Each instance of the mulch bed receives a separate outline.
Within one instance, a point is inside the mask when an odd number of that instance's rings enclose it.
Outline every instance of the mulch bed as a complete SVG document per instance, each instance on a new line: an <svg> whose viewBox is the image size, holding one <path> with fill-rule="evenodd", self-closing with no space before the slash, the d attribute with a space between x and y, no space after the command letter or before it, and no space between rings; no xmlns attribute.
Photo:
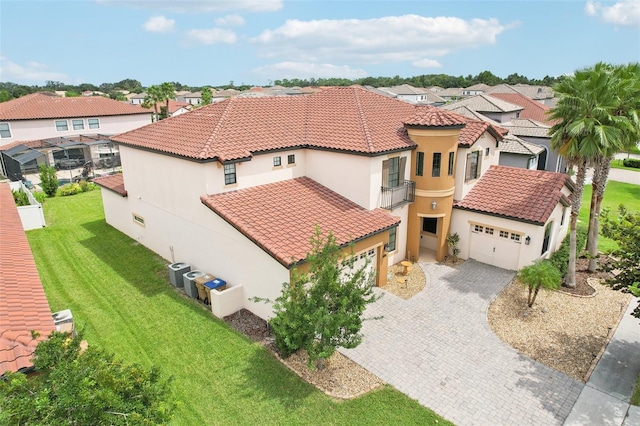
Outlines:
<svg viewBox="0 0 640 426"><path fill-rule="evenodd" d="M251 340L257 342L263 342L272 335L266 321L246 309L241 309L241 310L231 315L224 317L224 321L228 323L230 327L247 336Z"/></svg>
<svg viewBox="0 0 640 426"><path fill-rule="evenodd" d="M589 259L585 257L578 258L576 262L576 286L573 288L566 287L564 284L560 287L559 291L578 296L592 296L596 291L588 282L589 278L594 279L605 280L611 278L613 275L609 272L603 271L601 267L612 260L606 255L600 255L598 259L598 269L593 273L588 271L588 267Z"/></svg>

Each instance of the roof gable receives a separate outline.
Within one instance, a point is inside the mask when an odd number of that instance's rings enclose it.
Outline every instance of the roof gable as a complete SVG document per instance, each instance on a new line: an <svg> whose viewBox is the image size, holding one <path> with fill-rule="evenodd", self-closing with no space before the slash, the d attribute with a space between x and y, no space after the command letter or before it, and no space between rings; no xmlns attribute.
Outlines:
<svg viewBox="0 0 640 426"><path fill-rule="evenodd" d="M524 108L520 113L520 118L526 119L530 119L549 125L553 125L553 123L548 116L549 107L526 96L518 93L496 93L489 95L491 96L513 104L518 105Z"/></svg>
<svg viewBox="0 0 640 426"><path fill-rule="evenodd" d="M544 226L558 202L569 203L561 191L564 186L571 187L568 175L559 173L521 168L492 165L483 175L462 201L458 201L453 205L456 208L490 214Z"/></svg>
<svg viewBox="0 0 640 426"><path fill-rule="evenodd" d="M0 103L0 120L19 120L88 117L95 117L140 114L149 114L149 111L139 106L106 98L101 96L79 97L63 97L49 96L38 92L5 102Z"/></svg>
<svg viewBox="0 0 640 426"><path fill-rule="evenodd" d="M466 106L475 111L480 112L487 112L502 113L518 111L522 110L522 107L484 94L479 94L463 99L459 100L447 105L448 109L454 106L462 105Z"/></svg>

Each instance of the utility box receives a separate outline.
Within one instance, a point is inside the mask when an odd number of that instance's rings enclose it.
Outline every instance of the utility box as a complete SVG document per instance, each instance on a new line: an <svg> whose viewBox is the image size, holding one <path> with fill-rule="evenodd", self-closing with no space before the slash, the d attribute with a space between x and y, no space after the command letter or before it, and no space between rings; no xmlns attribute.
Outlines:
<svg viewBox="0 0 640 426"><path fill-rule="evenodd" d="M198 298L198 291L196 285L195 280L206 274L202 271L197 270L193 270L183 274L183 280L184 290L186 295L192 298Z"/></svg>
<svg viewBox="0 0 640 426"><path fill-rule="evenodd" d="M216 277L210 274L205 274L195 279L195 283L197 288L198 294L198 299L202 300L205 304L209 304L210 300L210 296L209 289L205 286L208 284L216 278Z"/></svg>
<svg viewBox="0 0 640 426"><path fill-rule="evenodd" d="M169 274L169 278L171 283L174 287L183 287L183 275L191 270L190 266L186 263L182 262L179 262L168 265Z"/></svg>
<svg viewBox="0 0 640 426"><path fill-rule="evenodd" d="M67 309L52 314L57 331L61 332L65 332L72 333L75 335L75 331L72 313L69 309Z"/></svg>

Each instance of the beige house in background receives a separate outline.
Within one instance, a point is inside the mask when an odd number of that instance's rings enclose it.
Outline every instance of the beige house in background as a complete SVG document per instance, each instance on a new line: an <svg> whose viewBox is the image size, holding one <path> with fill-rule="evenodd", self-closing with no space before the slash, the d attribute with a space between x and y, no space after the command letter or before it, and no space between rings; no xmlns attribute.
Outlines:
<svg viewBox="0 0 640 426"><path fill-rule="evenodd" d="M216 315L227 315L245 307L265 319L272 315L272 307L249 300L253 297L275 299L294 268L303 266L315 226L334 233L340 245L354 244L356 266L368 262L379 286L386 283L388 266L406 259L444 259L447 254L446 236L454 231L460 235L461 256L514 270L553 253L567 232L566 200L571 188L567 175L498 166L500 132L491 124L429 106L416 106L354 86L329 88L308 96L284 97L232 98L110 138L120 146L123 173L99 179L107 222L171 262L183 262L225 280L229 286L219 294Z"/></svg>

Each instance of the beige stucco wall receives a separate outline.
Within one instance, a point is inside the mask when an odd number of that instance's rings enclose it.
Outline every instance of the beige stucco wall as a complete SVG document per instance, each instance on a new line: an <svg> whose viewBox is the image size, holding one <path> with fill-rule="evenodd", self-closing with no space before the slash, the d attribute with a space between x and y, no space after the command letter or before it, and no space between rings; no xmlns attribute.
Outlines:
<svg viewBox="0 0 640 426"><path fill-rule="evenodd" d="M136 114L132 115L125 115L81 118L77 117L72 117L65 119L49 119L27 120L1 121L9 124L12 138L4 138L0 139L0 146L16 141L29 140L35 140L78 135L100 134L112 135L121 133L141 127L151 123L151 114ZM57 131L54 122L58 120L67 120L69 131ZM99 119L100 128L95 129L89 129L87 118L95 118ZM82 119L84 124L84 130L73 130L72 119Z"/></svg>

